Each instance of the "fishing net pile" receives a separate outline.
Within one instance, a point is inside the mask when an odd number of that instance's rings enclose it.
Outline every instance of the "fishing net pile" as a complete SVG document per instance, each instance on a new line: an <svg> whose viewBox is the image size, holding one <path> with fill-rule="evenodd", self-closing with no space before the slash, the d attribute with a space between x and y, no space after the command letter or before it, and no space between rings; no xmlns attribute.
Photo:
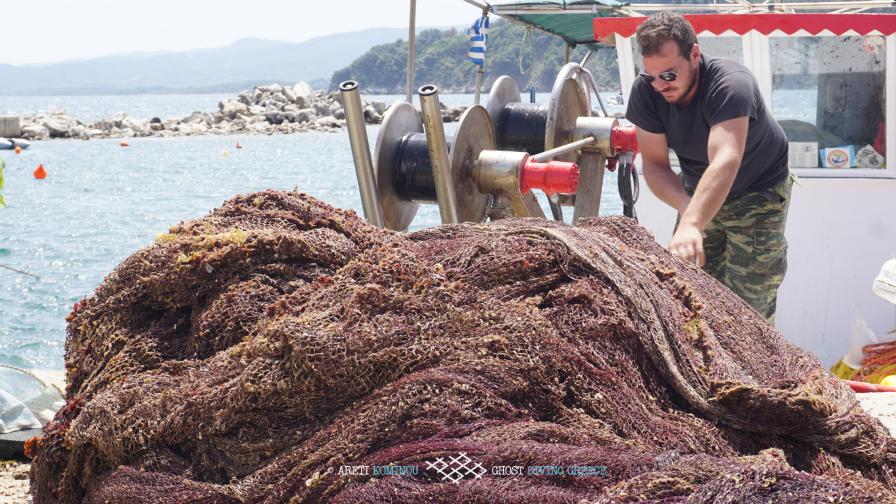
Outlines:
<svg viewBox="0 0 896 504"><path fill-rule="evenodd" d="M335 209L302 194L269 191L235 198L202 219L179 225L124 261L70 316L66 355L69 400L41 439L30 443L34 502L155 503L467 502L471 503L734 502L893 502L896 441L857 405L854 394L711 277L673 258L640 226L623 217L594 219L578 227L532 219L514 219L486 225L452 225L401 235L376 229L350 213ZM574 469L602 466L598 474Z"/></svg>

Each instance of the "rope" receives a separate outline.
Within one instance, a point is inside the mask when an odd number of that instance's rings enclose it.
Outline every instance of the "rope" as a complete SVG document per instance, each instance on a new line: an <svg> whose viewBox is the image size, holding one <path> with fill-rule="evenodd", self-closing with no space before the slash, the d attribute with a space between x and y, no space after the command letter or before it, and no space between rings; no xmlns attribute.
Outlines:
<svg viewBox="0 0 896 504"><path fill-rule="evenodd" d="M635 205L639 196L639 181L633 161L633 156L631 152L623 152L619 158L619 167L617 177L619 194L623 204L623 215L638 220L635 209Z"/></svg>
<svg viewBox="0 0 896 504"><path fill-rule="evenodd" d="M34 274L21 270L11 267L0 264L0 268L6 269L15 272L28 276L32 277L40 281L40 277Z"/></svg>
<svg viewBox="0 0 896 504"><path fill-rule="evenodd" d="M519 67L521 75L526 75L531 71L534 66L535 56L534 40L532 27L528 26L524 32L520 45L519 54ZM531 64L527 67L524 66L524 50L527 38L529 39L530 57ZM530 77L530 85L532 81Z"/></svg>

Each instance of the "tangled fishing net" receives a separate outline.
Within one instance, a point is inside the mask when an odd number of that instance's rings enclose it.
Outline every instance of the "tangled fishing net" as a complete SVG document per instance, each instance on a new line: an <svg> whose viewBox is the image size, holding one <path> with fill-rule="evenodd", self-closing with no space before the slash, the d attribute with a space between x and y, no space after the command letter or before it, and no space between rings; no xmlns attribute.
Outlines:
<svg viewBox="0 0 896 504"><path fill-rule="evenodd" d="M402 235L378 230L355 216L298 193L265 192L233 199L204 218L179 225L124 261L70 316L66 355L69 400L41 439L30 442L34 502L158 503L465 502L476 503L731 502L891 502L896 500L896 442L858 406L854 394L822 368L814 357L790 344L755 312L703 272L675 260L635 223L625 218L594 219L577 228L536 219L514 219L486 225L453 225Z"/></svg>

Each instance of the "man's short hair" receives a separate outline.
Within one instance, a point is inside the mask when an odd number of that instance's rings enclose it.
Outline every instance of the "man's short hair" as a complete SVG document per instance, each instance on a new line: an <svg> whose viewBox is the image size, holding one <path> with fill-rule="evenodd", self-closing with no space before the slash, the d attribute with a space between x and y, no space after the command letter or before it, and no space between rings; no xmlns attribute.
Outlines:
<svg viewBox="0 0 896 504"><path fill-rule="evenodd" d="M682 56L687 57L690 50L697 41L697 36L692 26L682 15L670 12L659 12L646 19L637 29L636 36L642 56L652 56L659 53L662 45L671 40L676 43Z"/></svg>

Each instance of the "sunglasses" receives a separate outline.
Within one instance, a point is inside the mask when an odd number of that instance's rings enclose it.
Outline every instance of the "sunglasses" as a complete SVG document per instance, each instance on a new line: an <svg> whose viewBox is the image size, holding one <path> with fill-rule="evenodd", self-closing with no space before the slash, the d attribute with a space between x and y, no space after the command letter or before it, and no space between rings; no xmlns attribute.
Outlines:
<svg viewBox="0 0 896 504"><path fill-rule="evenodd" d="M658 78L666 82L672 82L676 80L681 66L686 60L683 60L681 64L678 65L675 70L668 70L655 75L644 72L640 72L639 76L645 80L648 84L653 83L654 80Z"/></svg>

